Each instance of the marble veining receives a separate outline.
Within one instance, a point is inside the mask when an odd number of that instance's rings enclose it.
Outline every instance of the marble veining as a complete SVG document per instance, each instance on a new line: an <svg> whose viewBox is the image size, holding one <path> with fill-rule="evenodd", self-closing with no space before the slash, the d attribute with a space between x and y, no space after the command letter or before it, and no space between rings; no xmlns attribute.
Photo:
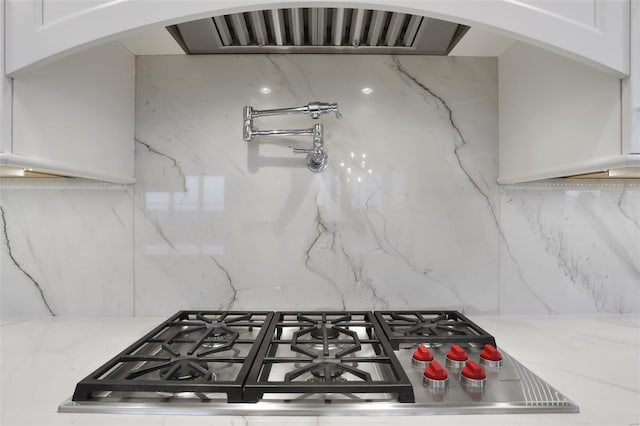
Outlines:
<svg viewBox="0 0 640 426"><path fill-rule="evenodd" d="M576 184L562 187L562 191L539 188L508 188L503 191L503 221L509 235L517 234L519 238L512 238L522 270L531 282L535 282L536 302L519 289L521 284L507 268L500 271L507 311L517 312L527 306L530 311L536 311L535 303L539 301L547 309L551 308L554 312L578 312L586 310L601 312L637 312L640 301L640 233L635 219L640 211L640 193L636 184L609 186ZM621 209L621 200L626 200L626 204Z"/></svg>
<svg viewBox="0 0 640 426"><path fill-rule="evenodd" d="M0 315L6 319L23 316L114 315L133 315L133 201L128 189L121 185L106 185L83 180L41 179L12 181L8 179L0 183L0 215L2 219L2 244L0 248Z"/></svg>
<svg viewBox="0 0 640 426"><path fill-rule="evenodd" d="M521 223L513 229L512 224L529 215L535 191L516 188L500 191L495 182L497 155L495 64L488 60L450 58L293 56L275 55L261 57L143 58L138 63L138 141L144 140L148 152L139 149L137 194L147 194L162 181L176 201L181 198L189 176L224 176L224 199L215 215L198 214L188 225L179 213L136 208L138 219L155 224L156 236L137 233L137 242L156 237L174 242L184 231L209 234L208 228L232 227L233 235L210 234L217 251L215 266L223 264L225 270L200 270L200 275L191 273L192 264L206 265L209 257L189 252L189 261L177 261L155 268L136 268L137 282L146 282L149 275L158 281L152 286L142 285L136 296L144 300L147 287L166 292L192 307L198 304L191 298L210 298L212 307L229 300L238 308L252 306L318 308L450 307L471 312L543 313L599 311L636 312L637 272L633 262L634 239L610 234L617 226L612 216L607 228L597 232L597 215L584 223L595 246L572 230L550 245L550 232ZM342 121L324 120L331 165L323 175L309 175L300 160L289 154L285 147L301 146L298 142L272 139L244 145L236 136L242 105L249 104L262 108L301 104L314 99L338 101L346 115ZM633 183L607 189L607 194L619 194L618 211L638 227L638 194ZM576 191L557 186L543 193L549 203L547 225ZM571 209L561 227L588 217L582 211ZM140 253L140 243L136 248L141 263L159 266L154 257ZM522 197L522 211L509 209L513 194ZM151 307L150 314L172 310L168 301ZM614 268L605 284L598 274L598 268ZM167 169L158 177L159 161L165 161L179 173ZM523 241L546 247L533 255ZM548 262L554 257L553 267L536 269L538 261ZM361 86L374 91L369 96L358 92ZM287 118L274 124L295 127ZM171 283L178 279L186 283L177 287ZM217 79L210 78L209 70L216 70ZM181 78L171 73L180 66ZM238 197L238 189L252 195ZM227 102L222 106L214 100L222 98Z"/></svg>
<svg viewBox="0 0 640 426"><path fill-rule="evenodd" d="M486 200L497 227L499 228L498 220L497 220L493 204L487 194L483 191L475 180L471 176L462 163L459 152L459 149L466 144L466 142L460 130L454 121L453 112L444 99L436 94L430 89L420 82L419 82L417 78L408 73L403 67L398 57L393 55L393 61L398 72L405 76L412 82L429 95L435 98L444 108L448 116L449 123L457 135L458 139L454 151L455 156L459 167L464 173L475 188Z"/></svg>
<svg viewBox="0 0 640 426"><path fill-rule="evenodd" d="M640 312L640 184L635 181L557 181L499 187L497 183L497 65L492 58L310 55L229 55L221 56L137 57L135 158L137 183L131 187L102 185L70 179L24 183L0 182L4 241L1 247L2 285L1 316L5 318L22 315L167 315L181 309L353 309L452 308L471 314ZM326 172L314 175L291 149L311 146L308 138L264 138L246 144L241 137L242 107L270 108L299 105L315 100L339 102L344 118L322 117L330 162ZM305 128L314 123L307 117L259 118L259 128Z"/></svg>
<svg viewBox="0 0 640 426"><path fill-rule="evenodd" d="M174 311L178 301L189 306L219 306L222 301L231 301L233 307L333 308L337 309L445 306L476 312L497 312L498 238L490 229L497 191L493 166L474 160L489 153L495 163L496 109L495 61L421 58L373 57L289 56L275 55L266 57L242 56L187 58L138 58L138 103L136 213L136 312L152 314ZM238 136L243 104L264 108L301 104L316 99L339 102L345 115L343 121L325 119L326 140L331 162L326 172L315 176L306 170L302 157L291 156L288 146L304 146L308 141L268 139L246 145ZM224 195L218 210L185 208L184 201L206 198L206 178L224 179ZM309 127L306 121L288 118L259 122L260 127ZM469 253L469 265L458 266L458 253ZM163 207L149 202L149 197L168 200ZM468 224L458 230L451 213ZM208 246L219 250L212 265ZM435 219L410 227L427 214ZM157 249L162 240L172 242L166 250ZM452 197L459 191L467 192L471 198ZM370 97L360 90L365 86L373 88ZM340 80L325 72L335 68ZM484 285L470 285L479 275ZM463 130L473 135L470 141L463 137ZM400 91L403 96L392 98L390 92ZM471 256L476 249L484 254ZM176 66L182 71L176 79Z"/></svg>
<svg viewBox="0 0 640 426"><path fill-rule="evenodd" d="M458 150L467 143L466 142L461 132L455 123L453 117L453 112L443 99L421 83L413 76L406 72L402 66L398 58L394 57L394 62L398 71L404 75L428 94L438 100L447 112L449 121L451 125L458 137L459 142L454 150L459 167L465 174L474 187L485 199L497 231L500 237L501 243L508 255L509 259L514 265L518 273L518 278L529 290L546 308L549 313L555 313L534 291L523 275L519 265L512 252L508 241L503 234L495 209L494 203L488 194L480 186L463 165ZM488 186L485 180L483 185Z"/></svg>
<svg viewBox="0 0 640 426"><path fill-rule="evenodd" d="M137 138L134 138L135 143L143 146L151 153L156 154L167 159L171 162L173 166L178 172L184 181L186 178L176 159L172 157L158 151L148 144L142 141ZM187 191L186 186L186 181L183 188L185 193Z"/></svg>
<svg viewBox="0 0 640 426"><path fill-rule="evenodd" d="M640 204L637 200L637 195L634 199L634 192L630 192L626 187L620 192L620 195L617 205L620 211L629 221L633 223L638 230L640 230ZM635 192L637 193L637 189Z"/></svg>
<svg viewBox="0 0 640 426"><path fill-rule="evenodd" d="M12 250L7 228L7 222L5 209L0 205L0 214L2 219L2 223L4 240L6 247L6 252L11 261L16 268L19 269L36 288L39 293L43 303L48 311L52 316L56 316L56 315L49 304L42 289L40 285L33 277L30 273L25 270L14 256Z"/></svg>
<svg viewBox="0 0 640 426"><path fill-rule="evenodd" d="M227 282L232 294L231 295L227 303L223 306L219 306L219 310L229 310L233 309L234 305L238 300L238 291L234 285L233 281L230 275L228 270L221 265L215 257L211 256L210 258L223 273L226 277Z"/></svg>
<svg viewBox="0 0 640 426"><path fill-rule="evenodd" d="M311 263L312 261L312 253L323 236L327 234L331 241L330 247L332 252L335 254L336 235L335 231L329 231L329 229L322 218L320 205L318 203L318 193L314 199L316 207L316 213L314 225L317 229L317 233L313 238L310 245L305 251L305 259L304 264L307 269L325 280L329 283L339 297L341 304L341 309L345 311L346 307L344 295L340 287L333 281L329 275L323 273L321 269L315 269ZM347 254L343 246L341 249L353 270L351 259ZM357 279L357 274L353 277Z"/></svg>
<svg viewBox="0 0 640 426"><path fill-rule="evenodd" d="M398 249L393 246L389 241L386 231L387 229L385 216L381 214L375 207L370 207L369 202L375 193L370 196L365 203L365 216L374 233L375 238L379 249L387 255L396 257L400 260L412 271L427 278L431 283L443 288L446 291L450 291L453 299L462 306L462 302L458 294L453 290L449 288L442 282L433 277L432 272L434 268L428 267L419 270L411 260ZM381 230L381 238L379 238L372 221L370 217L370 213L377 215L382 223ZM402 300L409 306L407 298ZM387 306L388 301L383 300Z"/></svg>

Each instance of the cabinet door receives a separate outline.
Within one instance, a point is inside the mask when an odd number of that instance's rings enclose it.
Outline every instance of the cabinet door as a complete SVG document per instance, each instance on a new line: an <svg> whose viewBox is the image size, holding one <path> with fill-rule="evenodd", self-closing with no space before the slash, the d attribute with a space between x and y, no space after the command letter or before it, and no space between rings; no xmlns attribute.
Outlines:
<svg viewBox="0 0 640 426"><path fill-rule="evenodd" d="M620 150L621 132L620 126L621 108L619 79L542 49L522 43L515 43L498 59L499 94L499 182L507 184L563 176L597 172L615 165L624 165Z"/></svg>
<svg viewBox="0 0 640 426"><path fill-rule="evenodd" d="M623 80L623 151L626 153L640 154L640 0L633 0L631 4L631 33L630 78Z"/></svg>
<svg viewBox="0 0 640 426"><path fill-rule="evenodd" d="M0 153L11 152L11 98L12 94L11 79L4 75L0 75ZM0 7L0 69L4 69L4 8Z"/></svg>
<svg viewBox="0 0 640 426"><path fill-rule="evenodd" d="M411 13L443 19L491 30L506 36L548 49L622 76L628 75L629 19L629 0L425 0L421 1L399 0L387 0L376 3L374 7L394 11ZM273 7L273 0L219 0L213 1L191 0L7 0L7 72L14 73L25 68L103 41L130 35L132 31L151 25L167 25L222 14ZM315 0L280 0L279 7L312 5L317 8L319 2ZM319 3L322 7L345 6L344 0L325 0ZM370 0L351 0L348 5L355 8L372 6Z"/></svg>
<svg viewBox="0 0 640 426"><path fill-rule="evenodd" d="M56 62L22 74L13 80L13 154L33 162L36 168L46 166L49 170L63 175L78 176L114 182L127 183L133 181L134 154L135 78L135 57L117 41L85 51Z"/></svg>
<svg viewBox="0 0 640 426"><path fill-rule="evenodd" d="M629 42L629 0L520 0L521 7L529 7L550 18L559 24L551 27L545 27L531 22L534 37L539 33L540 39L576 55L572 58L580 60L580 56L594 60L628 75L629 60L628 56Z"/></svg>

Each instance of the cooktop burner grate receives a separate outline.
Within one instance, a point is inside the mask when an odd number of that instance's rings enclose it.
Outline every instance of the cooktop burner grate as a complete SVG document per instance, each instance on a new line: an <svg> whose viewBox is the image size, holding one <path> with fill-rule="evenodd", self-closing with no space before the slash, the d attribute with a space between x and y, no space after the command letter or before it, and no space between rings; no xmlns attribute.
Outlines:
<svg viewBox="0 0 640 426"><path fill-rule="evenodd" d="M422 343L434 346L452 343L481 346L487 344L496 345L494 337L472 322L462 314L456 311L376 311L375 314L386 336L394 349L398 349L401 344L409 344Z"/></svg>
<svg viewBox="0 0 640 426"><path fill-rule="evenodd" d="M247 380L244 397L246 401L258 401L265 393L292 394L291 399L304 398L309 395L324 395L328 401L341 396L357 400L356 394L378 395L383 394L397 394L398 402L414 402L412 385L371 312L276 312L274 319L268 330Z"/></svg>
<svg viewBox="0 0 640 426"><path fill-rule="evenodd" d="M271 312L180 311L77 384L73 401L88 401L98 392L154 392L164 395L172 395L187 392L203 395L218 393L226 394L228 402L242 402L242 386L273 316Z"/></svg>

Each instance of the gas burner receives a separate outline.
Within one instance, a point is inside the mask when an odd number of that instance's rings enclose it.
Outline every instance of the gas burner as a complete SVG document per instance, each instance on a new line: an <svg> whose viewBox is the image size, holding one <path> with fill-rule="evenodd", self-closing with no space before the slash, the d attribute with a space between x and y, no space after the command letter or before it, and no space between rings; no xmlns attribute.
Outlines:
<svg viewBox="0 0 640 426"><path fill-rule="evenodd" d="M345 378L341 377L345 373L349 373L353 376L350 380L370 382L372 379L371 374L360 369L342 363L328 362L323 362L310 364L289 372L285 374L285 382L291 382L307 373L311 373L312 377L306 381L311 382L320 382L324 383L337 381L342 382L349 381Z"/></svg>
<svg viewBox="0 0 640 426"><path fill-rule="evenodd" d="M402 333L406 336L419 335L430 336L439 335L443 332L451 334L466 335L466 330L462 329L467 325L447 317L446 314L440 314L433 318L423 318L422 315L418 314L418 318L414 319L407 318L401 315L391 313L393 319L402 321L406 321L415 324Z"/></svg>
<svg viewBox="0 0 640 426"><path fill-rule="evenodd" d="M401 343L419 343L433 346L442 344L457 343L467 345L495 344L494 338L485 331L473 323L460 313L455 311L384 311L375 313L394 349L398 349Z"/></svg>
<svg viewBox="0 0 640 426"><path fill-rule="evenodd" d="M334 325L329 321L325 324L317 324L315 328L310 333L311 337L318 339L323 339L326 329L326 337L329 339L336 339L340 336L340 331L334 327Z"/></svg>
<svg viewBox="0 0 640 426"><path fill-rule="evenodd" d="M196 321L183 321L181 324L183 328L177 332L173 340L177 340L183 337L196 333L199 337L187 351L187 355L193 355L199 348L205 348L205 350L198 352L199 357L217 352L223 351L232 347L239 336L238 332L230 328L227 324L233 325L236 322L249 319L251 314L249 314L227 319L228 314L224 313L214 318L210 318L201 312L195 315Z"/></svg>
<svg viewBox="0 0 640 426"><path fill-rule="evenodd" d="M312 375L317 379L320 379L320 381L333 381L338 379L343 374L343 370L339 369L336 364L325 362L318 364L310 370Z"/></svg>
<svg viewBox="0 0 640 426"><path fill-rule="evenodd" d="M215 376L209 369L208 363L197 357L191 356L185 356L180 353L175 351L166 344L161 344L162 350L170 355L170 358L160 357L156 357L157 361L162 361L158 364L142 367L130 371L127 376L128 379L134 379L138 377L148 375L158 370L161 380L189 380L193 381L198 380L211 381L215 381Z"/></svg>
<svg viewBox="0 0 640 426"><path fill-rule="evenodd" d="M428 348L438 348L444 345L442 343L430 342L424 342L426 343L422 343L422 345Z"/></svg>
<svg viewBox="0 0 640 426"><path fill-rule="evenodd" d="M392 350L372 312L321 312L277 312L261 347L244 388L244 399L248 402L257 402L264 394L293 393L309 395L319 395L396 394L398 402L414 402L415 398L410 381Z"/></svg>
<svg viewBox="0 0 640 426"><path fill-rule="evenodd" d="M197 392L191 392L187 391L181 392L176 392L156 391L155 394L162 398L173 399L198 399L202 401L207 401L212 400L208 394Z"/></svg>
<svg viewBox="0 0 640 426"><path fill-rule="evenodd" d="M332 349L339 347L344 348L333 355L336 358L341 358L349 354L356 352L361 349L361 345L357 333L340 325L347 325L352 318L349 314L330 319L324 313L321 319L315 319L302 315L298 314L297 319L303 328L293 333L291 345L291 350L313 358L317 358L321 355L316 351L309 350L309 347L321 350L324 357L330 357ZM313 339L303 339L307 334Z"/></svg>
<svg viewBox="0 0 640 426"><path fill-rule="evenodd" d="M160 376L165 380L196 380L204 376L208 381L215 381L216 375L208 370L208 364L199 360L190 358L183 358L185 359L176 360L173 366L165 368L160 370Z"/></svg>

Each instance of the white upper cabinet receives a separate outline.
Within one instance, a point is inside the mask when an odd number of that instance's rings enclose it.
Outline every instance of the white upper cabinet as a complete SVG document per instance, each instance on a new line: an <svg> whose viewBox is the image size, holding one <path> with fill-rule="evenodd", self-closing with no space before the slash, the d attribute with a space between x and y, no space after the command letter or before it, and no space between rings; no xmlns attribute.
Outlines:
<svg viewBox="0 0 640 426"><path fill-rule="evenodd" d="M630 76L622 79L584 65L564 56L523 43L512 44L498 59L499 91L499 183L516 183L548 178L576 175L587 175L591 177L640 177L640 1L632 0L630 12Z"/></svg>
<svg viewBox="0 0 640 426"><path fill-rule="evenodd" d="M11 111L11 103L12 99L11 94L12 88L11 79L4 75L0 75L0 153L10 151L11 149L11 128L12 124ZM4 38L4 8L0 7L0 69L4 69L4 56L3 52ZM2 6L1 1L0 6Z"/></svg>
<svg viewBox="0 0 640 426"><path fill-rule="evenodd" d="M623 89L622 93L623 99L623 115L622 126L623 148L624 152L640 154L640 1L634 0L631 4L631 37L630 78L623 80Z"/></svg>
<svg viewBox="0 0 640 426"><path fill-rule="evenodd" d="M120 43L114 42L81 52L51 64L24 73L13 79L13 116L12 161L23 159L29 162L29 168L119 183L133 183L134 162L135 66L134 56Z"/></svg>
<svg viewBox="0 0 640 426"><path fill-rule="evenodd" d="M621 148L621 80L613 76L599 71L557 54L523 43L515 43L498 58L499 110L499 183L512 183L597 172L634 165L636 159L623 156Z"/></svg>
<svg viewBox="0 0 640 426"><path fill-rule="evenodd" d="M284 0L277 2L277 7L324 7L341 6L375 8L412 13L457 22L519 40L562 54L620 77L627 75L629 70L629 0L441 0L408 1L390 0L382 1L360 0L327 0L321 1L305 0L289 1ZM8 74L15 74L28 68L110 40L125 38L148 26L168 25L200 18L252 9L272 8L275 3L271 0L220 0L216 1L188 0L6 0L7 27L6 70Z"/></svg>
<svg viewBox="0 0 640 426"><path fill-rule="evenodd" d="M134 183L135 58L133 54L120 43L114 42L83 51L42 67L26 70L8 81L9 87L2 91L3 101L12 107L1 109L3 121L2 139L0 145L0 172L6 175L21 176L36 172L74 177L80 177L119 183ZM5 124L11 131L4 131Z"/></svg>

